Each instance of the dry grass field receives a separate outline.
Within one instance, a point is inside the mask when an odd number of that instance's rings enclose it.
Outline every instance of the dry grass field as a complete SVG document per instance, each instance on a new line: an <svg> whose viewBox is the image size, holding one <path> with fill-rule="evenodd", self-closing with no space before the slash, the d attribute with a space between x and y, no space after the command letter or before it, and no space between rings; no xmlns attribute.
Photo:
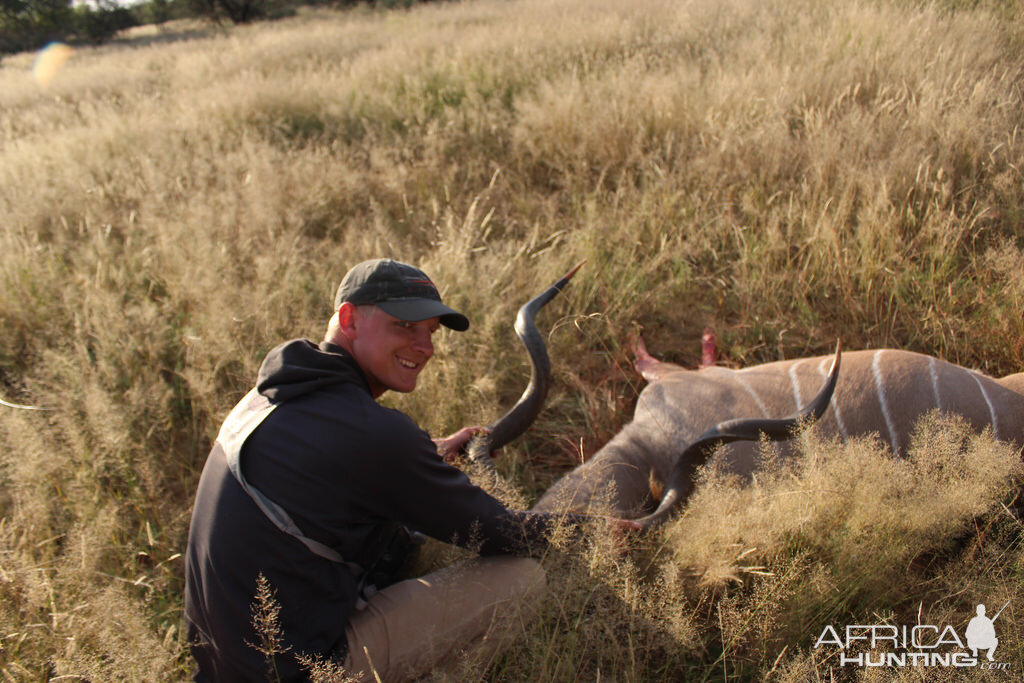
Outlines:
<svg viewBox="0 0 1024 683"><path fill-rule="evenodd" d="M997 376L1024 369L1024 9L1020 2L875 0L471 0L395 10L306 11L291 19L243 27L169 26L138 31L104 47L78 50L45 89L31 79L32 54L0 61L0 400L0 436L0 681L184 681L190 668L182 624L182 561L194 485L221 419L251 384L264 353L286 338L321 336L337 279L358 260L385 254L422 265L474 323L467 335L442 334L438 354L416 394L389 399L435 435L496 418L522 390L526 366L510 327L517 305L583 258L587 266L543 315L555 371L555 392L532 433L507 449L502 466L527 502L625 423L641 383L629 366L628 339L641 326L652 352L686 366L698 363L702 328L715 327L726 362L739 365L830 351L837 337L849 348L891 346L926 352ZM1024 668L1024 536L1014 497L1022 476L1019 452L948 420L923 424L911 457L895 463L876 441L834 444L808 433L794 462L744 486L712 472L683 517L625 547L600 535L560 547L545 559L552 591L531 631L494 662L470 662L438 679L512 681L977 680L975 669L842 667L834 647L813 647L826 624L952 624L961 634L977 603L1010 604L998 620L999 660L1011 666L983 680L1019 680Z"/></svg>

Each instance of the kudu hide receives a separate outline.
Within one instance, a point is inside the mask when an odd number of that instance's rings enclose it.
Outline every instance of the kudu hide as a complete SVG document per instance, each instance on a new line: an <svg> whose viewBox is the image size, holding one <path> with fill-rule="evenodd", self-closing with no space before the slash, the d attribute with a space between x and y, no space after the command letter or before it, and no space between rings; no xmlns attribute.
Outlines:
<svg viewBox="0 0 1024 683"><path fill-rule="evenodd" d="M593 502L607 499L611 482L611 514L628 516L650 505L650 482L670 480L672 470L686 470L692 478L681 485L681 498L689 494L695 469L679 462L680 444L688 444L710 426L726 418L783 414L803 408L826 377L832 357L815 357L773 362L736 370L714 366L694 371L650 358L641 342L637 348L637 368L648 382L638 399L632 421L586 462L557 482L535 505L540 510L586 511ZM907 450L917 421L931 410L962 415L978 432L990 426L996 438L1024 445L1024 372L997 380L930 356L886 348L842 353L842 374L831 402L818 422L822 434L845 438L876 433L899 456ZM749 442L732 445L722 455L729 470L749 476L756 468L758 444Z"/></svg>

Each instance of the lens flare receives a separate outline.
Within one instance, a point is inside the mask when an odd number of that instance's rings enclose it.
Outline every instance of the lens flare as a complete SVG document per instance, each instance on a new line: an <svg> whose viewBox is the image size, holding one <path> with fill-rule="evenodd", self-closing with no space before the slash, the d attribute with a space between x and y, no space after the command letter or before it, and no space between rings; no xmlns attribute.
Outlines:
<svg viewBox="0 0 1024 683"><path fill-rule="evenodd" d="M65 44L57 42L52 42L43 48L36 57L32 69L32 74L37 83L43 87L48 86L62 66L74 52L73 48Z"/></svg>

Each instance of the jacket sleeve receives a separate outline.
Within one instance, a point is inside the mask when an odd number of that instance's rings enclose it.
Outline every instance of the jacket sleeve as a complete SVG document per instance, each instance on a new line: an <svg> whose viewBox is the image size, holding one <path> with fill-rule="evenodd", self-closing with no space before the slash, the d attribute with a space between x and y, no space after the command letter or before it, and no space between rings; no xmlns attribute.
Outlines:
<svg viewBox="0 0 1024 683"><path fill-rule="evenodd" d="M444 462L430 437L406 416L395 411L393 428L387 431L387 438L382 438L366 480L375 514L401 522L410 528L440 540L476 550L482 554L540 554L547 546L547 533L556 519L550 515L510 509L470 481L462 471Z"/></svg>

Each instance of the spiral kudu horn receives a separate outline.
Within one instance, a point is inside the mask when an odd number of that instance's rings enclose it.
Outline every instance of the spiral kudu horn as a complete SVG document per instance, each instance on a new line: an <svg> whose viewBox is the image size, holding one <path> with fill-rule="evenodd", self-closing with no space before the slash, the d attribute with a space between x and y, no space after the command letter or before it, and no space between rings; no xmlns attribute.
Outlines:
<svg viewBox="0 0 1024 683"><path fill-rule="evenodd" d="M467 455L476 462L489 469L493 468L490 455L525 432L535 420L544 405L550 385L551 366L544 339L535 324L535 317L540 310L559 293L584 263L580 262L564 276L519 309L515 324L515 330L526 349L531 362L531 376L528 386L516 404L502 417L488 427L488 433L479 435L472 440L467 448Z"/></svg>

